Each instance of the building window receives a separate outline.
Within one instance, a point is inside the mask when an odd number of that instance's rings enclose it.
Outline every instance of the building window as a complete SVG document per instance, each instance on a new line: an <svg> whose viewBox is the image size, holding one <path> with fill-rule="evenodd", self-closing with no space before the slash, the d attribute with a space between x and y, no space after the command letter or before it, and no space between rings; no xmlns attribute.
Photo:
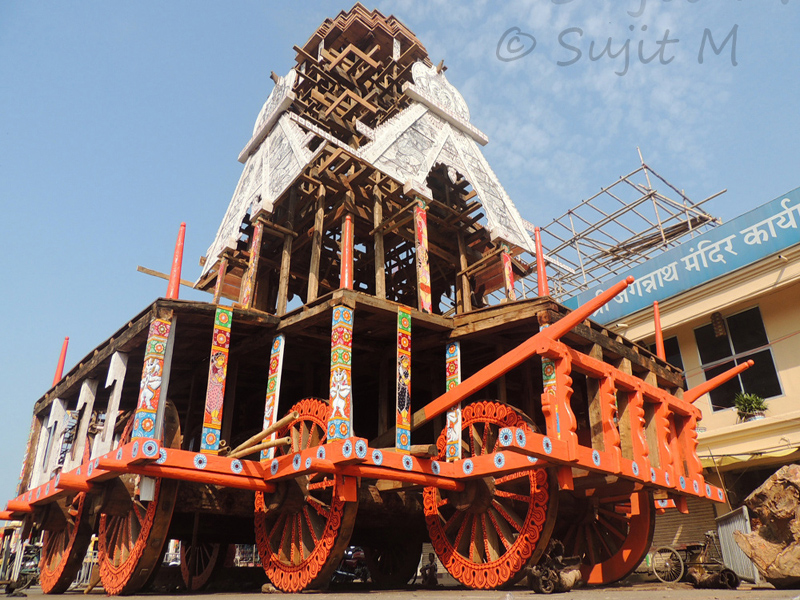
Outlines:
<svg viewBox="0 0 800 600"><path fill-rule="evenodd" d="M722 319L725 328L718 328L716 332L712 323L696 329L694 333L703 369L707 380L743 362L752 359L755 365L716 389L709 393L713 410L719 410L732 407L735 394L741 391L757 394L765 398L781 395L782 391L759 309L756 307Z"/></svg>
<svg viewBox="0 0 800 600"><path fill-rule="evenodd" d="M673 366L677 367L683 371L684 367L677 336L675 336L664 339L665 358L666 362ZM654 355L657 355L657 351L655 343L647 345ZM685 384L685 373L683 373L684 382Z"/></svg>

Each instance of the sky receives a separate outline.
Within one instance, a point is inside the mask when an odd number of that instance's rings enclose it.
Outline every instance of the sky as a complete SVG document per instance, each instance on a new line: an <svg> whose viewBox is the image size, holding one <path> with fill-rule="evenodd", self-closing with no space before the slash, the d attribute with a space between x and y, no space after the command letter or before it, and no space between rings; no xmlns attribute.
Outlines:
<svg viewBox="0 0 800 600"><path fill-rule="evenodd" d="M322 22L351 4L326 1L80 1L2 0L0 10L0 235L7 260L0 301L9 347L0 366L0 401L4 434L0 435L0 509L14 496L34 404L50 387L64 336L70 337L66 371L167 290L165 281L136 272L137 265L168 272L179 224L187 222L183 278L193 280L201 273L198 261L211 243L242 171L236 157L249 140L257 114L272 88L271 71L284 75L294 64L293 45L302 45ZM638 146L646 162L697 201L726 188L727 193L704 206L725 221L799 186L800 80L800 0L530 0L523 2L389 0L366 5L399 17L425 45L434 64L444 59L448 78L469 104L472 123L490 138L483 152L524 218L541 226L639 165ZM182 298L208 300L210 295L182 288Z"/></svg>

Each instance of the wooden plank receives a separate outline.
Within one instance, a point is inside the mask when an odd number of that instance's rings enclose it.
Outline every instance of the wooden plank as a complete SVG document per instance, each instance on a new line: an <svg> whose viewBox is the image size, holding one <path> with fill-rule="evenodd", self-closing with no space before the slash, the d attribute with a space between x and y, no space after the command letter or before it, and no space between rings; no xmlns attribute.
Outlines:
<svg viewBox="0 0 800 600"><path fill-rule="evenodd" d="M381 194L380 190L376 189L374 193L373 224L376 229L373 240L374 246L375 291L375 296L381 299L386 299L386 281L383 233L379 230L379 225L382 219L383 209Z"/></svg>
<svg viewBox="0 0 800 600"><path fill-rule="evenodd" d="M633 392L619 391L617 393L620 441L623 457L628 459L635 460L633 444L633 436L631 422L631 407ZM625 357L619 360L617 367L621 372L628 374L632 374L631 361Z"/></svg>
<svg viewBox="0 0 800 600"><path fill-rule="evenodd" d="M312 237L312 246L307 293L307 303L310 303L317 299L319 286L319 269L322 246L322 239L325 208L325 186L320 186L317 199L314 226Z"/></svg>
<svg viewBox="0 0 800 600"><path fill-rule="evenodd" d="M590 426L591 444L593 449L600 451L605 451L605 443L603 431L602 402L600 391L600 381L594 378L587 376L587 387L588 413ZM602 347L594 343L588 353L589 356L598 360L603 361L603 356Z"/></svg>
<svg viewBox="0 0 800 600"><path fill-rule="evenodd" d="M286 234L284 239L280 269L279 280L278 294L276 312L278 316L282 316L286 313L286 309L288 300L288 290L290 275L291 256L292 252L293 236Z"/></svg>

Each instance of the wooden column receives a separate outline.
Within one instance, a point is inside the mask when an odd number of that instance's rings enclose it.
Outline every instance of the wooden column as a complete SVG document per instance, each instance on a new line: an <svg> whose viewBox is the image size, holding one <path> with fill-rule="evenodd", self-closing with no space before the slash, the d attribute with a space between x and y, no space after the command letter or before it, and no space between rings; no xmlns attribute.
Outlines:
<svg viewBox="0 0 800 600"><path fill-rule="evenodd" d="M293 235L285 234L282 252L278 293L276 313L278 316L282 316L286 313L286 309L288 300L288 289L290 274L290 267L293 239Z"/></svg>
<svg viewBox="0 0 800 600"><path fill-rule="evenodd" d="M332 317L330 388L330 405L327 426L327 442L352 436L352 393L351 388L352 348L352 342L354 310L346 306L340 305L334 307Z"/></svg>
<svg viewBox="0 0 800 600"><path fill-rule="evenodd" d="M347 213L342 217L340 247L340 289L353 289L353 255L354 233L353 214Z"/></svg>
<svg viewBox="0 0 800 600"><path fill-rule="evenodd" d="M606 451L605 442L603 412L603 397L601 393L601 380L587 376L586 381L587 389L588 411L592 448L599 451ZM603 356L602 347L597 344L593 344L587 356L603 362Z"/></svg>
<svg viewBox="0 0 800 600"><path fill-rule="evenodd" d="M516 300L516 295L514 287L514 278L512 260L507 248L504 245L504 250L501 254L504 278L506 299L510 301Z"/></svg>
<svg viewBox="0 0 800 600"><path fill-rule="evenodd" d="M263 224L257 221L254 226L252 237L250 243L250 254L248 266L242 281L239 303L245 308L251 308L253 304L256 281L263 231Z"/></svg>
<svg viewBox="0 0 800 600"><path fill-rule="evenodd" d="M463 275L458 276L457 288L461 291L462 304L461 307L462 312L468 312L472 310L471 297L471 290L468 276L465 272ZM469 265L466 253L466 245L464 239L463 234L460 230L457 235L457 239L459 252L460 271L464 272L468 269Z"/></svg>
<svg viewBox="0 0 800 600"><path fill-rule="evenodd" d="M411 314L401 306L398 310L397 333L397 358L396 407L396 450L407 454L410 450L410 419L411 413L410 409L411 391Z"/></svg>
<svg viewBox="0 0 800 600"><path fill-rule="evenodd" d="M223 256L220 261L217 277L215 284L213 296L213 303L218 304L220 300L225 278L227 273L228 261L227 256Z"/></svg>
<svg viewBox="0 0 800 600"><path fill-rule="evenodd" d="M431 281L428 251L427 220L427 215L424 201L418 198L414 211L415 248L416 262L418 307L420 311L432 314Z"/></svg>
<svg viewBox="0 0 800 600"><path fill-rule="evenodd" d="M448 411L446 417L446 461L454 461L461 458L461 432L462 428L461 407L461 402ZM460 342L450 342L446 349L446 392L452 389L461 383L461 359Z"/></svg>
<svg viewBox="0 0 800 600"><path fill-rule="evenodd" d="M288 290L290 277L291 257L294 235L288 232L284 234L284 241L282 252L276 312L277 316L282 316L286 313L286 309L288 300ZM294 230L294 216L297 198L296 197L296 189L292 187L289 198L287 226L289 230Z"/></svg>
<svg viewBox="0 0 800 600"><path fill-rule="evenodd" d="M232 318L232 310L218 306L216 310L212 337L207 389L205 403L200 451L207 454L218 454L220 445L220 436L225 393Z"/></svg>
<svg viewBox="0 0 800 600"><path fill-rule="evenodd" d="M318 297L319 275L319 269L322 245L322 239L324 223L325 195L325 187L321 185L318 192L317 198L313 232L308 282L307 303L313 302Z"/></svg>
<svg viewBox="0 0 800 600"><path fill-rule="evenodd" d="M271 347L267 386L263 425L262 430L266 429L274 425L277 419L280 391L283 359L285 347L285 336L280 334L275 336ZM270 460L274 457L275 447L262 450L260 456L260 460ZM269 437L269 441L277 439L277 431Z"/></svg>
<svg viewBox="0 0 800 600"><path fill-rule="evenodd" d="M385 268L384 241L382 231L376 231L373 238L374 244L375 293L377 298L386 299L386 279ZM375 188L374 195L373 226L377 230L383 220L381 192Z"/></svg>

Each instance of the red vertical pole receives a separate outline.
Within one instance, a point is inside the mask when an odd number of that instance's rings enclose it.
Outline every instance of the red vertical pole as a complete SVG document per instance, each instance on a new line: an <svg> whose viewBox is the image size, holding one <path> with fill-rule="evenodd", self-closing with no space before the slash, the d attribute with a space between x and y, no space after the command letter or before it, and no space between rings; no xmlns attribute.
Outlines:
<svg viewBox="0 0 800 600"><path fill-rule="evenodd" d="M657 301L654 301L654 316L655 338L656 354L659 359L666 360L663 335L661 327L660 314L659 306Z"/></svg>
<svg viewBox="0 0 800 600"><path fill-rule="evenodd" d="M69 337L65 337L62 347L59 360L57 366L54 377L52 386L54 386L61 380L63 373L65 362L69 341Z"/></svg>
<svg viewBox="0 0 800 600"><path fill-rule="evenodd" d="M172 265L171 269L166 298L171 299L178 299L180 286L182 262L186 224L183 221L180 226L179 233L176 242Z"/></svg>
<svg viewBox="0 0 800 600"><path fill-rule="evenodd" d="M541 296L549 296L549 289L544 259L541 242L540 231L539 227L534 227L535 242L537 273L538 295Z"/></svg>
<svg viewBox="0 0 800 600"><path fill-rule="evenodd" d="M341 240L341 256L340 279L340 289L353 289L353 247L354 241L353 220L353 216L349 213L344 216L342 223Z"/></svg>

